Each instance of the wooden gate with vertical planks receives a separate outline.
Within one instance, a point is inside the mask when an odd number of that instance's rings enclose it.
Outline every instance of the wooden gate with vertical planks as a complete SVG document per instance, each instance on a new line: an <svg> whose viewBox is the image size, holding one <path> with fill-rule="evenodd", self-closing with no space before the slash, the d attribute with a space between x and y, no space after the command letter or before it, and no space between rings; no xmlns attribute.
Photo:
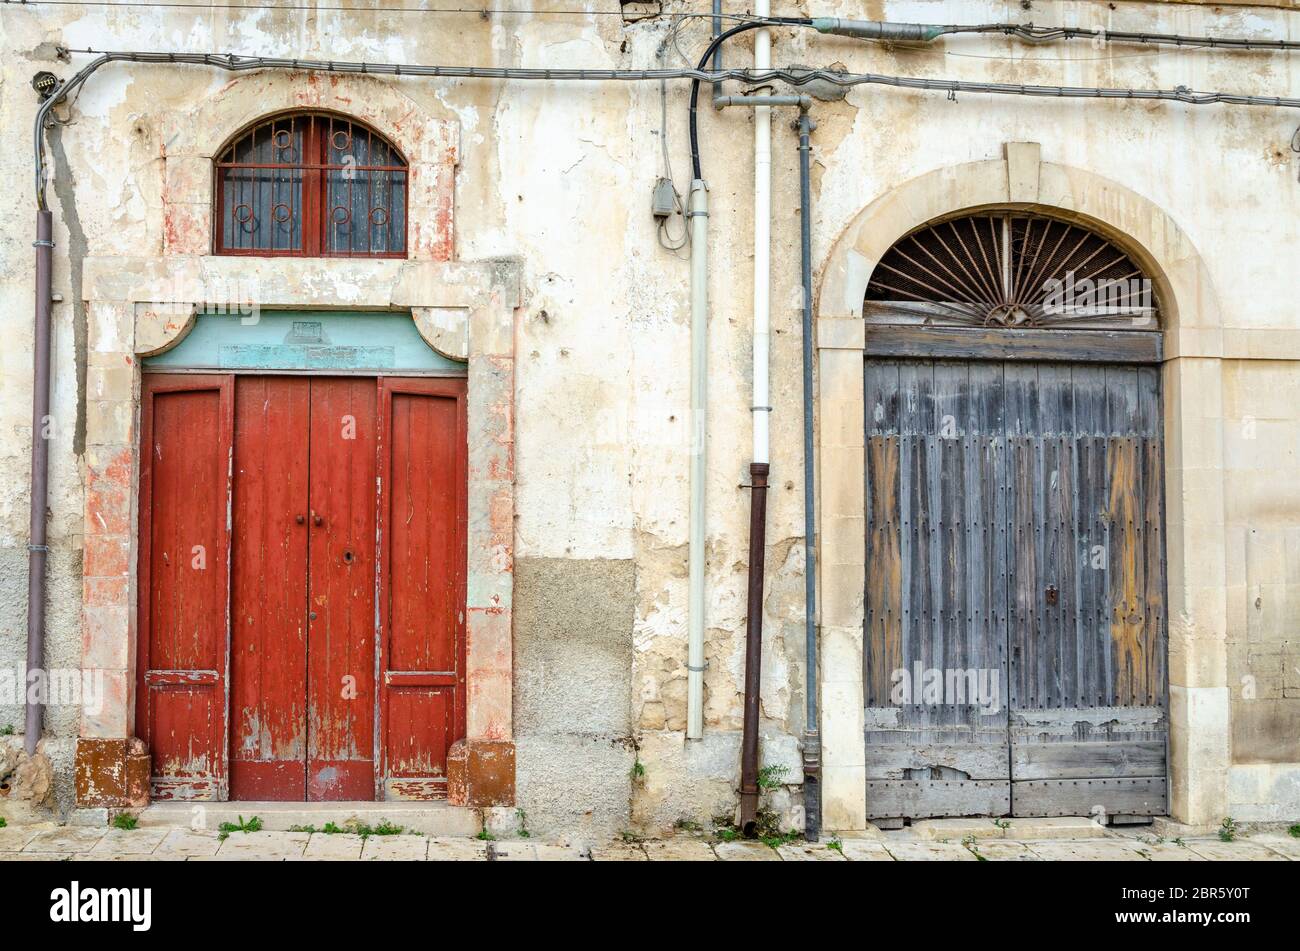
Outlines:
<svg viewBox="0 0 1300 951"><path fill-rule="evenodd" d="M868 356L865 367L867 525L864 670L868 817L883 819L960 815L1103 815L1111 820L1166 812L1166 622L1164 609L1163 480L1158 367L1148 365L1002 360L949 360Z"/></svg>

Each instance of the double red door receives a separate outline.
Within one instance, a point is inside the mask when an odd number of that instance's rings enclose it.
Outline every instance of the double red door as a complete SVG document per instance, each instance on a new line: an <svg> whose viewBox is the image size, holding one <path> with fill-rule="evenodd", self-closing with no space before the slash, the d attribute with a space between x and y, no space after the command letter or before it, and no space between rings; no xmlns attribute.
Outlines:
<svg viewBox="0 0 1300 951"><path fill-rule="evenodd" d="M446 750L464 731L465 406L463 381L353 377L160 375L145 378L142 482L138 732L151 746L156 797L259 800L361 800L382 797L436 798L445 792Z"/></svg>

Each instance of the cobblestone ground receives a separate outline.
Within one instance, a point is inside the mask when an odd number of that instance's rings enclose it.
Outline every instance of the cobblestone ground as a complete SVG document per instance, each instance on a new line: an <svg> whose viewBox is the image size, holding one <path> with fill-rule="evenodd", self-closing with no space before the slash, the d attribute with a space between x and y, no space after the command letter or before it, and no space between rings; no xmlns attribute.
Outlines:
<svg viewBox="0 0 1300 951"><path fill-rule="evenodd" d="M1149 832L1100 830L1086 836L1018 838L1010 830L987 820L955 820L950 824L876 834L870 837L770 844L756 841L720 841L685 835L664 840L615 842L595 847L527 839L486 840L405 834L380 836L271 831L220 833L158 826L131 830L51 825L0 827L0 860L33 861L87 860L144 861L428 860L433 861L898 861L1049 861L1058 860L1193 861L1235 860L1300 861L1300 840L1283 832L1242 835L1226 843L1217 837L1162 838Z"/></svg>

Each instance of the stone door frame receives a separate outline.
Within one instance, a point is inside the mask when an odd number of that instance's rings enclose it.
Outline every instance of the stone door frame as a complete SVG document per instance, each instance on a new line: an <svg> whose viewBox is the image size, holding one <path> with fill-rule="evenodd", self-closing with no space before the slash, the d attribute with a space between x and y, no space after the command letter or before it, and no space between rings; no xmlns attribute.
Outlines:
<svg viewBox="0 0 1300 951"><path fill-rule="evenodd" d="M425 341L444 356L467 363L469 450L467 609L467 735L448 754L448 789L454 805L510 805L514 799L512 591L513 587L515 314L520 305L520 270L516 261L462 262L453 260L452 204L459 143L459 123L425 113L392 82L366 76L322 78L276 71L241 75L187 111L169 113L164 119L159 172L164 217L160 256L90 257L84 261L83 297L87 306L88 346L82 630L82 669L103 680L102 702L83 708L76 757L77 802L84 807L142 807L148 800L148 753L134 731L141 359L179 344L203 310L253 317L253 310L365 310L409 313ZM212 159L228 139L258 117L292 109L327 109L366 122L399 147L410 163L408 259L285 258L211 255Z"/></svg>
<svg viewBox="0 0 1300 951"><path fill-rule="evenodd" d="M1165 424L1166 528L1169 641L1169 794L1171 815L1179 821L1207 825L1225 814L1230 761L1221 367L1225 336L1217 296L1202 258L1172 218L1152 202L1117 183L1081 169L1043 161L1037 143L1007 143L1003 158L937 169L898 186L860 211L834 244L823 272L816 309L820 671L824 826L829 830L855 831L867 827L863 676L865 565L864 406L863 376L866 342L863 302L873 269L885 252L909 231L943 215L998 207L1071 216L1124 247L1155 283L1163 321L1162 399Z"/></svg>

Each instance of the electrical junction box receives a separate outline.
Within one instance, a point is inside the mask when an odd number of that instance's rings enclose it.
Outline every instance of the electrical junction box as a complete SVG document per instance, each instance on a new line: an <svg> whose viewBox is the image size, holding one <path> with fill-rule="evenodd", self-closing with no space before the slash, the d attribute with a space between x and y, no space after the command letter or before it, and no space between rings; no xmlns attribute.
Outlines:
<svg viewBox="0 0 1300 951"><path fill-rule="evenodd" d="M659 178L655 184L652 196L652 213L655 218L662 219L671 216L676 209L676 194L672 182L665 178Z"/></svg>

